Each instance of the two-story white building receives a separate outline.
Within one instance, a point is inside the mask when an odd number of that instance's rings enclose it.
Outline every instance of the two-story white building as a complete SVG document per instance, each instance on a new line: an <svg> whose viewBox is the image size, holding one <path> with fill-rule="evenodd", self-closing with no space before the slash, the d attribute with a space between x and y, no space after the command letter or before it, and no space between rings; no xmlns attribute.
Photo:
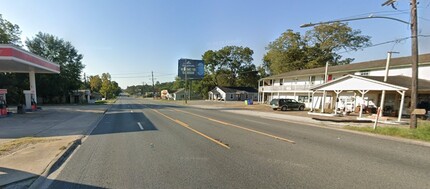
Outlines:
<svg viewBox="0 0 430 189"><path fill-rule="evenodd" d="M379 106L382 91L367 91L364 99L359 89L360 82L356 83L350 82L351 86L345 87L349 90L334 91L326 91L325 104L322 104L323 98L323 91L317 90L319 86L325 83L325 67L293 71L267 77L259 80L258 95L258 101L261 103L267 103L276 98L290 98L305 103L307 108L315 109L326 108L330 108L334 109L336 104L338 108L355 108L357 105L370 106L374 107ZM327 81L329 82L348 75L356 75L366 79L366 81L371 80L377 83L385 76L386 59L356 63L346 65L332 66L328 67ZM418 103L430 105L430 93L426 86L428 80L430 83L430 54L424 54L419 56L419 82L422 88L418 88ZM398 58L392 58L390 62L388 81L403 80L410 80L412 74L411 65L411 57L402 57ZM394 90L395 87L405 90L404 100L405 108L402 113L407 112L410 101L410 84L401 81L402 85L396 85L401 82L390 82L394 85L393 91L387 91L384 102L384 108L398 110L401 99L401 93ZM348 81L342 85L349 85ZM354 90L354 86L357 86L357 90Z"/></svg>

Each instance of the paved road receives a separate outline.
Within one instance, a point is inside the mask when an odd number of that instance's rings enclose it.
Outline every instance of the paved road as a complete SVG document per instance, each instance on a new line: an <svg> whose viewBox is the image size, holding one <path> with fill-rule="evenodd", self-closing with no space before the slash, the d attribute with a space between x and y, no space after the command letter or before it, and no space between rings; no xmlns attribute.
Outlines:
<svg viewBox="0 0 430 189"><path fill-rule="evenodd" d="M430 148L375 138L367 136L286 122L259 118L223 112L218 110L206 110L188 107L158 104L154 101L129 98L121 98L110 110L88 138L69 160L51 185L51 188L430 188Z"/></svg>

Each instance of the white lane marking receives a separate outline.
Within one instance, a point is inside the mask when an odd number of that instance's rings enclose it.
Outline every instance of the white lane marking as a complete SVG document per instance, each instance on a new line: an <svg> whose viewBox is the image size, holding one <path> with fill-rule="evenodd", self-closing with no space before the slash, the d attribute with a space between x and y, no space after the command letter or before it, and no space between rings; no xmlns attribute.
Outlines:
<svg viewBox="0 0 430 189"><path fill-rule="evenodd" d="M138 122L137 123L141 130L145 130L144 129L141 124L142 123Z"/></svg>

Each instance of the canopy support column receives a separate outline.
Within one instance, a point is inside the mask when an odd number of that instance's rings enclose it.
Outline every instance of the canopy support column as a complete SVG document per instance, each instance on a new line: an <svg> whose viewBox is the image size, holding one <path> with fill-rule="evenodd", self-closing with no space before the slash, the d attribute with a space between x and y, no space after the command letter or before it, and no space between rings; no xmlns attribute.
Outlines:
<svg viewBox="0 0 430 189"><path fill-rule="evenodd" d="M334 114L336 115L337 114L338 104L339 98L339 94L343 91L341 90L334 90L334 91L336 94L336 98L335 109Z"/></svg>
<svg viewBox="0 0 430 189"><path fill-rule="evenodd" d="M382 90L381 100L380 104L381 110L379 116L382 117L384 108L385 95L386 91L384 90Z"/></svg>
<svg viewBox="0 0 430 189"><path fill-rule="evenodd" d="M314 101L314 95L316 92L317 91L312 91L312 94L310 99L309 99L311 102L311 107L310 111L313 112L314 110L314 103L315 99Z"/></svg>
<svg viewBox="0 0 430 189"><path fill-rule="evenodd" d="M359 90L359 91L362 95L362 104L360 106L359 118L362 118L362 114L364 103L364 97L367 92L369 92L369 90Z"/></svg>
<svg viewBox="0 0 430 189"><path fill-rule="evenodd" d="M36 104L37 102L37 97L36 88L35 73L34 71L30 71L29 73L30 87L30 91L31 91L33 95L33 99Z"/></svg>
<svg viewBox="0 0 430 189"><path fill-rule="evenodd" d="M324 89L323 94L323 96L321 102L321 113L324 113L324 108L326 96L326 92Z"/></svg>
<svg viewBox="0 0 430 189"><path fill-rule="evenodd" d="M398 115L398 122L402 121L401 120L403 110L404 102L405 95L405 91L396 91L401 94L401 98L400 107Z"/></svg>

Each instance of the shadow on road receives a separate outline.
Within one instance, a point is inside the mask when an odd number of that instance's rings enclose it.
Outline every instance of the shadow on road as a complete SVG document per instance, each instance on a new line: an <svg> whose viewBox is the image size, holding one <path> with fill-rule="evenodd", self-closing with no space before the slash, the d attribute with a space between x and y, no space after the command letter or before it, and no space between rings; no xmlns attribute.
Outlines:
<svg viewBox="0 0 430 189"><path fill-rule="evenodd" d="M40 177L38 176L40 175L35 174L7 168L3 167L0 167L0 188L8 189L23 188L27 188L32 184L36 183L38 182L33 182ZM100 189L105 187L103 187L90 185L86 184L76 183L66 181L56 180L51 180L43 177L39 178L44 180L46 181L42 183L39 184L47 183L51 183L52 184L48 187L51 188L73 188L94 189ZM14 175L18 175L22 176L23 180L19 182L12 183L5 185L4 184L7 178L12 176ZM42 186L37 186L36 188L42 187L45 188L49 186L40 185Z"/></svg>

